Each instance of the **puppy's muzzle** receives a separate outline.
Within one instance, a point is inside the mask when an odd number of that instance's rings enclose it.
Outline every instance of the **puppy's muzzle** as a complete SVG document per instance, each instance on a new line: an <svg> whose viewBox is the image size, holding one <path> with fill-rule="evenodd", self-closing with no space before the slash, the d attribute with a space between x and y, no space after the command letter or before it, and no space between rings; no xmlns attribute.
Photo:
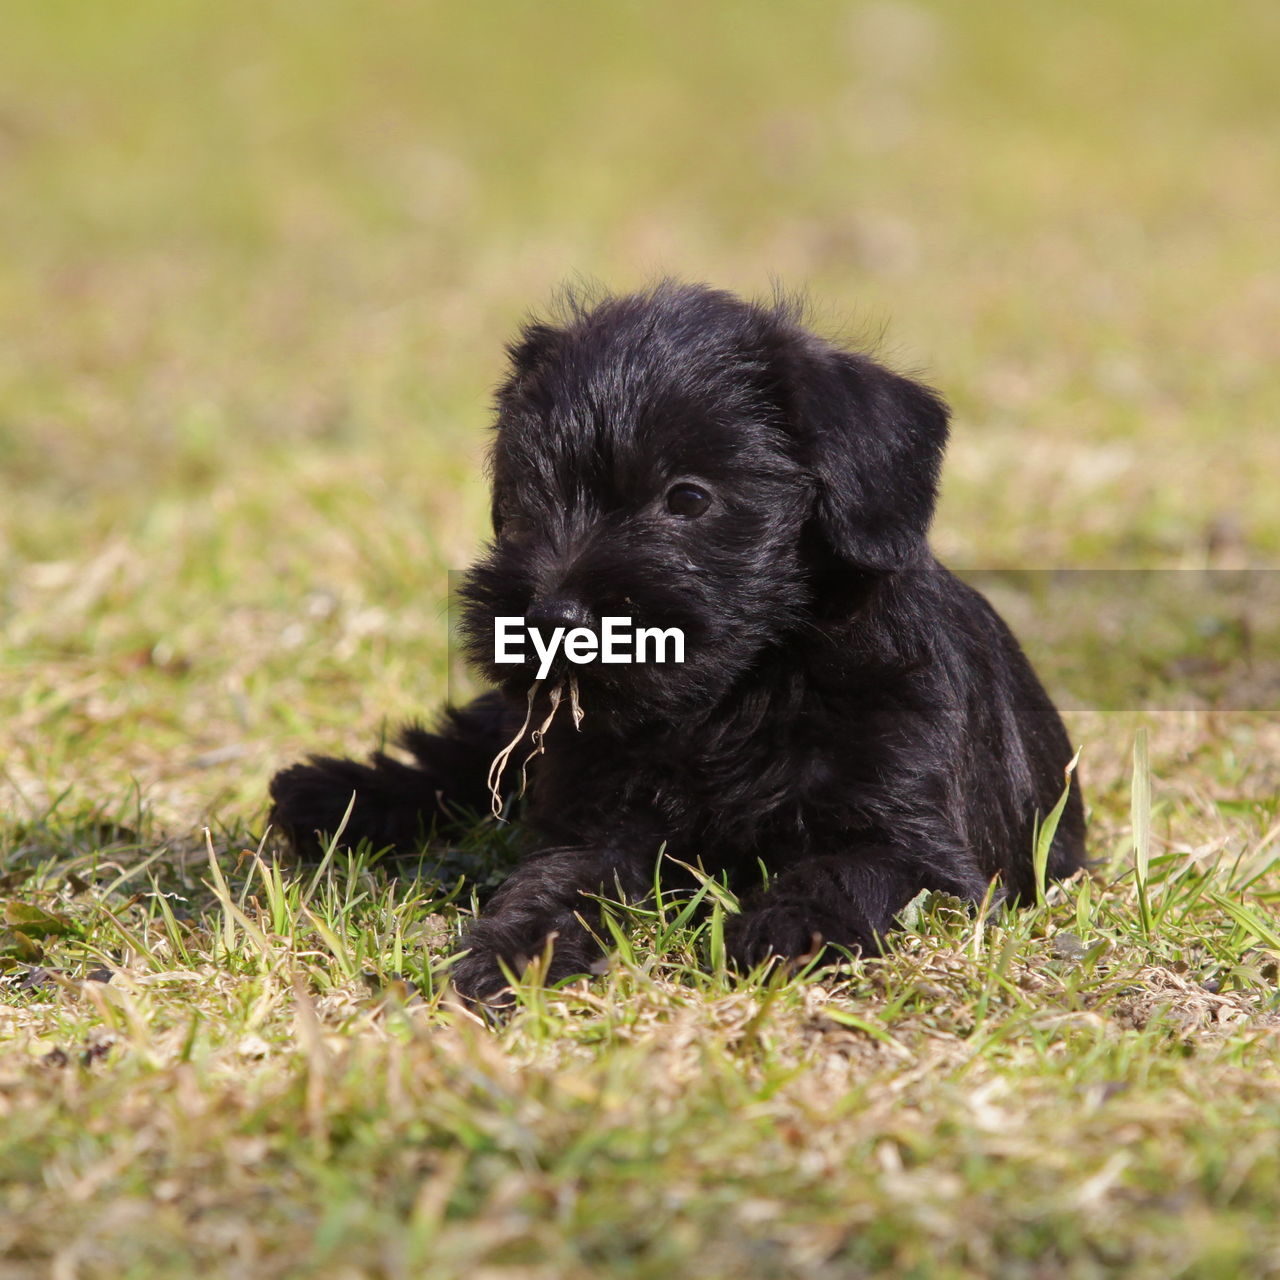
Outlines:
<svg viewBox="0 0 1280 1280"><path fill-rule="evenodd" d="M557 595L535 600L529 607L525 616L526 624L546 633L562 627L567 632L579 627L594 628L597 622L591 611L577 599L563 595Z"/></svg>

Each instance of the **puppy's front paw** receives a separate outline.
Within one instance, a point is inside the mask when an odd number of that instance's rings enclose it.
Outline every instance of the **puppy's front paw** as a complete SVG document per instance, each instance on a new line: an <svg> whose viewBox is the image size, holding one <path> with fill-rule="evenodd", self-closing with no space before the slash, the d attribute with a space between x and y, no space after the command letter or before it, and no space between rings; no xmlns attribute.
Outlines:
<svg viewBox="0 0 1280 1280"><path fill-rule="evenodd" d="M534 954L504 952L473 939L469 952L454 965L450 973L450 981L455 991L466 1001L497 1006L510 1004L512 1000L509 974L517 978L522 977L531 964L541 959L544 948L535 949ZM598 949L582 945L560 944L560 939L553 938L550 962L542 976L543 984L550 986L567 978L602 973L607 962L606 958Z"/></svg>
<svg viewBox="0 0 1280 1280"><path fill-rule="evenodd" d="M725 944L729 957L740 969L748 970L771 960L789 961L810 959L822 953L832 944L857 950L861 943L847 923L812 903L781 902L746 911L726 922ZM832 952L827 958L833 961L838 957Z"/></svg>
<svg viewBox="0 0 1280 1280"><path fill-rule="evenodd" d="M449 973L449 981L455 993L468 1003L504 1006L513 1003L509 979L496 953L474 948L455 963ZM507 965L508 971L517 977L521 972L524 965Z"/></svg>
<svg viewBox="0 0 1280 1280"><path fill-rule="evenodd" d="M301 857L314 859L323 851L322 839L334 836L343 824L342 843L352 849L367 841L375 852L390 848L407 853L419 847L435 816L437 787L429 773L375 752L369 764L344 758L312 757L309 763L297 764L275 775L269 787L273 803L269 820Z"/></svg>
<svg viewBox="0 0 1280 1280"><path fill-rule="evenodd" d="M276 774L269 785L272 805L268 820L272 828L279 832L298 855L305 858L318 856L321 851L321 836L333 836L342 824L354 794L363 788L368 769L351 760L319 759L310 764L296 764Z"/></svg>

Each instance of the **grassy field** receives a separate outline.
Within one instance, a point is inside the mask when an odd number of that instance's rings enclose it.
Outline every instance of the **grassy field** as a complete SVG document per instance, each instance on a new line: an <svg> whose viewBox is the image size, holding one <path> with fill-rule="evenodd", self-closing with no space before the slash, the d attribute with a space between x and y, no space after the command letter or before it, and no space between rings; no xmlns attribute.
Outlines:
<svg viewBox="0 0 1280 1280"><path fill-rule="evenodd" d="M510 860L507 835L485 830L410 876L343 856L317 872L278 871L263 838L266 779L305 750L360 750L445 696L447 579L484 537L483 426L511 327L567 278L628 288L666 271L759 293L776 280L810 289L817 323L933 380L957 408L936 545L952 563L983 569L1231 570L1260 585L1280 552L1280 285L1279 10L1274 4L806 4L303 4L138 0L94 7L53 0L7 11L0 66L0 1280L144 1277L1154 1276L1280 1276L1280 724L1254 624L1191 615L1153 660L1107 622L1132 579L1102 577L1095 606L1059 605L1047 575L1006 602L1050 667L1065 658L1097 869L1016 917L972 916L937 898L917 903L893 954L843 974L741 979L723 971L711 931L676 900L613 913L623 943L610 974L559 992L527 986L514 1017L492 1028L447 1004L440 975L476 892ZM1248 668L1220 705L1178 682L1197 660Z"/></svg>

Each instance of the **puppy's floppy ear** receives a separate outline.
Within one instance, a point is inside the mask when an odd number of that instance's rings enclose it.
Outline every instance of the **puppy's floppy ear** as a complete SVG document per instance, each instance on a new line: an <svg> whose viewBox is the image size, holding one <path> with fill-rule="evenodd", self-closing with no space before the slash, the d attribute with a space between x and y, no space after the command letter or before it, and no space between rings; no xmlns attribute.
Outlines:
<svg viewBox="0 0 1280 1280"><path fill-rule="evenodd" d="M890 371L865 356L841 351L805 333L798 334L783 362L784 409L800 458L817 483L815 522L829 547L840 560L863 569L897 569L916 563L927 549L927 532L935 508L940 467L948 433L948 409L931 389Z"/></svg>

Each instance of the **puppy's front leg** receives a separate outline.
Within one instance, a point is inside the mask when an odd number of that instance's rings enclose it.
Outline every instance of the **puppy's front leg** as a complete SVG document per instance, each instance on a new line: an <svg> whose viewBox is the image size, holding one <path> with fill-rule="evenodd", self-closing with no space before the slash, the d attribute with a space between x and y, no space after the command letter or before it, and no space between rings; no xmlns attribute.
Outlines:
<svg viewBox="0 0 1280 1280"><path fill-rule="evenodd" d="M315 757L277 773L270 784L272 806L269 821L299 856L312 860L319 858L328 837L336 833L355 795L342 843L353 849L366 840L375 850L390 848L407 855L419 847L435 825L458 825L470 815L486 812L490 801L486 780L489 763L509 740L520 718L497 694L485 694L462 708L447 708L435 733L411 725L400 732L397 744L415 757L411 765L377 751L368 763L344 758Z"/></svg>
<svg viewBox="0 0 1280 1280"><path fill-rule="evenodd" d="M729 955L741 968L749 969L773 957L788 959L809 956L829 945L876 954L899 912L922 887L922 868L911 865L901 853L886 846L863 846L840 856L814 856L793 864L745 902L743 911L726 924L726 945Z"/></svg>
<svg viewBox="0 0 1280 1280"><path fill-rule="evenodd" d="M600 916L600 906L585 894L637 901L652 888L652 855L630 855L617 850L576 847L550 849L529 857L504 883L464 940L469 952L453 968L450 980L464 998L489 1000L509 984L502 966L517 974L533 959L541 955L552 933L552 959L545 981L554 982L569 976L597 971L604 954L579 915L594 925Z"/></svg>

